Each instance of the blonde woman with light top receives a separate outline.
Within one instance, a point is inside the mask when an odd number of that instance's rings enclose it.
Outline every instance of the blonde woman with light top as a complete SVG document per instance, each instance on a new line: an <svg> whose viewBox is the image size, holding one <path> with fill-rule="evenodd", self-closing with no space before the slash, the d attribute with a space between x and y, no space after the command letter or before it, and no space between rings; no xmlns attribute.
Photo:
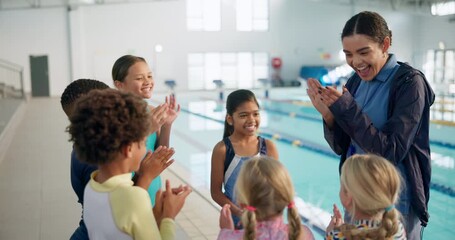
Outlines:
<svg viewBox="0 0 455 240"><path fill-rule="evenodd" d="M336 205L334 205L332 220L326 230L326 240L343 239L391 239L402 240L406 239L406 232L400 219L401 214L395 207L401 187L401 178L394 165L385 159L379 156L370 154L360 155L356 154L346 160L341 170L340 199L342 204L345 209L351 216L353 222L349 224L344 224L342 215Z"/></svg>

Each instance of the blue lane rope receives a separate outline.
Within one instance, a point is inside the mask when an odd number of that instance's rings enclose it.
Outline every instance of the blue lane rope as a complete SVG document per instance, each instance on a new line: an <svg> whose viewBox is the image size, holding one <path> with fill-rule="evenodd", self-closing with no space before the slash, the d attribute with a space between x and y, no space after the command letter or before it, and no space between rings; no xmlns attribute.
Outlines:
<svg viewBox="0 0 455 240"><path fill-rule="evenodd" d="M339 161L339 156L335 154L327 148L309 142L301 139L293 140L286 137L282 137L283 135L276 134L272 134L265 131L259 131L259 134L263 136L268 138L275 139L278 141L293 145L298 147L312 151L331 157L335 160ZM451 197L455 197L455 189L449 186L442 184L430 182L430 188L434 190L449 196ZM212 117L197 113L181 108L181 111L190 114L198 116L202 118L211 120L219 123L224 124L224 120L217 119ZM266 110L269 111L269 109Z"/></svg>
<svg viewBox="0 0 455 240"><path fill-rule="evenodd" d="M431 144L447 148L451 149L455 149L455 144L453 144L445 142L433 140L430 140L430 144Z"/></svg>
<svg viewBox="0 0 455 240"><path fill-rule="evenodd" d="M319 117L312 116L293 112L288 112L277 109L270 108L266 107L262 108L266 110L266 111L278 114L294 117L296 118L308 120L316 122L322 122L322 119ZM455 144L434 140L429 140L430 144L434 145L451 149L455 149Z"/></svg>

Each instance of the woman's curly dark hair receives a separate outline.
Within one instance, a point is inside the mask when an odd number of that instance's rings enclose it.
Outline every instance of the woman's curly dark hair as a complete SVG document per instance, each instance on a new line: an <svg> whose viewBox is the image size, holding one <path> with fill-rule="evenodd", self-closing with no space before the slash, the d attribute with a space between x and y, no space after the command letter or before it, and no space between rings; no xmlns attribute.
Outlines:
<svg viewBox="0 0 455 240"><path fill-rule="evenodd" d="M130 93L123 92L113 89L106 89L104 90L93 90L76 102L76 107L74 112L70 119L71 123L67 129L71 136L70 141L73 141L78 158L82 161L93 164L104 164L110 162L121 152L121 148L129 144L140 141L150 134L151 123L149 119L149 112L147 109L147 103L141 98Z"/></svg>

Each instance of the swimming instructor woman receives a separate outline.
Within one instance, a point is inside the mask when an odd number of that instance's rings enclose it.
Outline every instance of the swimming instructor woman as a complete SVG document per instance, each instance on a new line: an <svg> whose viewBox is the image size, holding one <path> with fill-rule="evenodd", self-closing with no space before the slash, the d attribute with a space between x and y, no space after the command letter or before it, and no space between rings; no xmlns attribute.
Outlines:
<svg viewBox="0 0 455 240"><path fill-rule="evenodd" d="M347 62L355 72L341 92L337 91L335 87L323 87L316 79L309 79L307 92L313 105L322 115L324 122L324 134L327 141L335 153L341 155L340 168L346 158L356 153L371 153L379 155L391 161L399 170L404 180L404 187L400 194L400 201L396 207L403 215L408 239L421 239L421 226L426 227L429 217L427 205L429 200L429 189L431 173L429 138L429 110L434 100L435 95L425 78L424 74L405 63L399 62L394 54L389 53L389 49L392 43L392 33L383 17L376 13L365 11L357 14L346 22L341 37L343 48Z"/></svg>

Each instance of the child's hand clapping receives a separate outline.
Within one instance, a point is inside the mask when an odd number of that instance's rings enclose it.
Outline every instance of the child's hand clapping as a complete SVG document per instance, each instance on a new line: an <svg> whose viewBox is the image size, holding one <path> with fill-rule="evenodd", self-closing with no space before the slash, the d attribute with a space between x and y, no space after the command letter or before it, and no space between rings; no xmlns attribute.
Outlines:
<svg viewBox="0 0 455 240"><path fill-rule="evenodd" d="M336 205L335 203L333 206L333 215L331 216L331 220L329 224L326 229L326 232L330 232L331 231L335 228L341 226L344 222L343 217L341 213L341 212Z"/></svg>
<svg viewBox="0 0 455 240"><path fill-rule="evenodd" d="M152 128L151 133L153 133L159 130L163 124L167 121L168 116L167 113L169 109L169 106L167 102L156 107L149 106L150 110L150 119L152 123Z"/></svg>
<svg viewBox="0 0 455 240"><path fill-rule="evenodd" d="M172 93L169 97L167 96L166 95L165 101L168 106L166 114L167 114L167 116L164 123L169 125L173 123L173 121L177 118L180 111L180 104L177 104L175 97Z"/></svg>
<svg viewBox="0 0 455 240"><path fill-rule="evenodd" d="M160 225L162 219L163 211L163 204L164 206L163 199L163 191L160 189L161 190L157 191L155 199L156 199L155 204L155 205L153 208L153 212L157 223ZM177 195L181 193L188 188L181 185L179 186L171 189L172 193Z"/></svg>
<svg viewBox="0 0 455 240"><path fill-rule="evenodd" d="M158 176L168 167L174 162L174 159L169 160L175 152L173 148L168 148L164 146L159 146L153 153L149 151L141 162L139 170L137 172L137 181L136 185L141 187L147 190L152 180Z"/></svg>
<svg viewBox="0 0 455 240"><path fill-rule="evenodd" d="M174 219L177 214L179 213L183 206L187 196L192 192L192 189L188 186L184 186L181 188L173 189L170 187L170 183L169 180L166 180L166 189L164 193L163 194L163 211L162 218L169 218Z"/></svg>
<svg viewBox="0 0 455 240"><path fill-rule="evenodd" d="M230 209L231 205L230 204L226 204L222 207L221 211L220 216L219 222L220 220L220 228L223 229L229 229L234 230L234 223L232 218L232 214Z"/></svg>

